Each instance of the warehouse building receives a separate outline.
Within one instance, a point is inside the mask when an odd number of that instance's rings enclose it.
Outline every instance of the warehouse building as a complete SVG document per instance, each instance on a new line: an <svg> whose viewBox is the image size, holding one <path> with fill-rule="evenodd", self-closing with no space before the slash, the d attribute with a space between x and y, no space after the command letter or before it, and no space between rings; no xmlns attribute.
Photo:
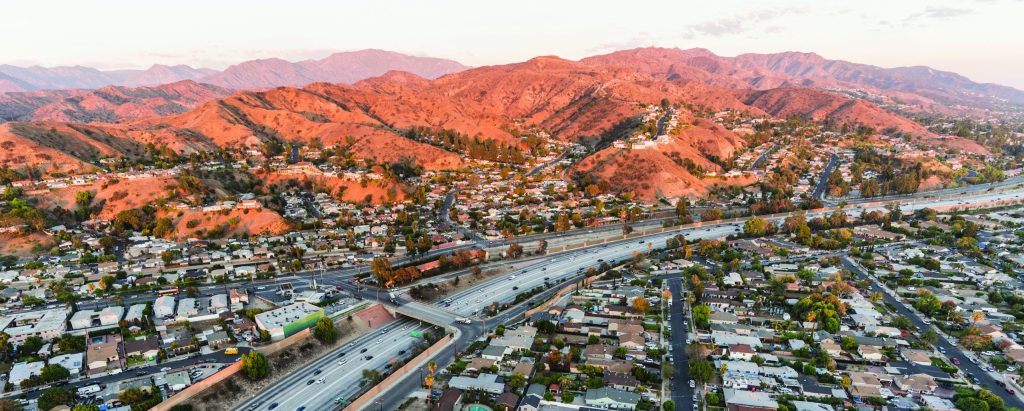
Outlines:
<svg viewBox="0 0 1024 411"><path fill-rule="evenodd" d="M258 327L269 332L273 340L279 340L285 338L305 329L312 327L318 319L324 316L323 309L312 304L300 302L256 315L256 322Z"/></svg>

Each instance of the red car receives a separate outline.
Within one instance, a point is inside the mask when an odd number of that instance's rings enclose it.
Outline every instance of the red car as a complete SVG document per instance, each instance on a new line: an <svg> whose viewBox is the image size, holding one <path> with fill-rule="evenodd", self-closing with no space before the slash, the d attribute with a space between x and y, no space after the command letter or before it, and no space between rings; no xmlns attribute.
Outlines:
<svg viewBox="0 0 1024 411"><path fill-rule="evenodd" d="M954 365L960 365L960 361L956 358L952 358L951 360Z"/></svg>

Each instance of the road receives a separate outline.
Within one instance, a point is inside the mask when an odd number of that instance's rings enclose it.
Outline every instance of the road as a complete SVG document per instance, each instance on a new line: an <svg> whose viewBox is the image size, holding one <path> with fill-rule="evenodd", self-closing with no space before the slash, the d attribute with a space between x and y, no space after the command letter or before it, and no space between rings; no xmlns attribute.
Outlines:
<svg viewBox="0 0 1024 411"><path fill-rule="evenodd" d="M696 225L646 236L642 240L634 238L588 247L585 253L564 253L553 257L555 261L542 261L525 268L526 272L519 272L513 281L504 276L487 281L472 289L452 295L452 306L444 309L465 313L471 313L485 306L487 300L509 301L514 298L515 294L536 284L543 284L543 277L547 276L551 280L568 277L563 284L569 284L583 277L577 274L578 269L601 264L598 259L609 261L630 257L633 250L647 250L646 243L650 242L660 247L668 237L682 234L692 241L707 238L721 238L738 231L747 218L742 218L729 221ZM520 320L522 313L535 301L539 301L554 292L559 287L555 287L530 300L492 318L478 319L468 326L456 325L462 334L454 346L446 349L434 358L441 367L450 363L455 352L483 334L484 329ZM1006 192L978 194L972 199L961 197L950 199L931 198L913 202L904 202L901 206L906 213L921 208L955 204L966 199L980 202L1004 199L1018 199L1024 194L1024 190L1018 189ZM412 392L419 388L419 381L413 376L407 376L381 396L380 406L385 409L395 409ZM685 351L685 345L676 348L677 341L673 338L673 356L677 365L677 384L688 384L689 378ZM692 410L692 392L686 385L673 388L673 398L678 400L676 404L688 404ZM846 208L847 213L855 216L867 211L884 210L885 205L877 203L867 203ZM834 211L828 208L807 213L809 218L825 215ZM786 213L766 217L769 221L778 222L795 213ZM673 331L686 328L678 323L681 318L674 315ZM521 284L520 290L511 290L510 282ZM685 405L676 409L686 410ZM477 295L486 295L486 299L482 298Z"/></svg>
<svg viewBox="0 0 1024 411"><path fill-rule="evenodd" d="M407 360L411 355L411 349L419 338L410 336L410 332L437 332L436 327L406 319L389 323L380 330L373 330L326 354L299 370L285 377L257 395L242 403L235 409L242 410L270 409L271 404L277 404L274 409L293 410L303 407L312 410L330 409L336 406L336 400L342 398L351 402L363 389L363 369L379 370L383 376L394 361Z"/></svg>
<svg viewBox="0 0 1024 411"><path fill-rule="evenodd" d="M252 348L246 347L238 347L238 354L228 355L221 350L208 354L191 356L175 357L161 363L142 367L133 368L120 373L93 377L88 377L70 381L68 387L75 389L95 384L108 385L124 380L144 376L150 376L161 373L160 369L169 368L174 371L196 365L197 361L201 360L208 366L216 367L220 365L234 363L240 356L249 352ZM25 397L29 399L37 398L47 386L41 386L36 389L25 393ZM1 397L16 396L20 391L4 393Z"/></svg>
<svg viewBox="0 0 1024 411"><path fill-rule="evenodd" d="M942 350L950 358L957 358L960 363L957 367L965 374L974 376L978 378L981 386L996 394L1005 401L1007 406L1024 409L1024 403L1014 395L1009 394L995 383L996 379L993 375L983 370L976 364L972 363L959 347L946 339L941 332L935 330L939 337L935 345ZM863 268L848 257L842 257L842 263L844 267L857 274L858 278L871 281L873 290L881 291L885 302L896 308L897 313L908 318L918 330L933 328L931 324L927 323L915 312L909 309L904 303L888 292L887 288L881 285L877 279L867 273Z"/></svg>
<svg viewBox="0 0 1024 411"><path fill-rule="evenodd" d="M689 357L687 351L687 337L690 332L688 320L689 314L686 304L687 299L682 296L682 283L679 276L675 276L666 281L673 296L673 303L670 309L673 313L670 320L670 324L672 328L671 351L675 368L671 398L676 405L676 409L684 411L693 409L693 397L695 390L688 385L690 379L689 366Z"/></svg>
<svg viewBox="0 0 1024 411"><path fill-rule="evenodd" d="M771 144L771 146L764 150L761 155L750 164L747 168L747 170L753 170L759 168L761 163L763 163L771 153L775 150L776 146L775 144Z"/></svg>
<svg viewBox="0 0 1024 411"><path fill-rule="evenodd" d="M812 198L823 199L829 177L833 173L838 161L838 154L832 154L829 159L829 161L823 170L816 185L815 189L812 194Z"/></svg>

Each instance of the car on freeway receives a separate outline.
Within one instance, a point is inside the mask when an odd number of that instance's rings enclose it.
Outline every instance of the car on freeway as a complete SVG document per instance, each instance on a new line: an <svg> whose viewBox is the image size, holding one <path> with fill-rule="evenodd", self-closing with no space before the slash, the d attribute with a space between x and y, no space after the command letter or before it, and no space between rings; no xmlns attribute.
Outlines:
<svg viewBox="0 0 1024 411"><path fill-rule="evenodd" d="M372 355L368 355L363 358L366 358L364 359L368 361L374 358L373 357Z"/></svg>
<svg viewBox="0 0 1024 411"><path fill-rule="evenodd" d="M342 360L338 362L338 365L345 365L347 362L347 360Z"/></svg>
<svg viewBox="0 0 1024 411"><path fill-rule="evenodd" d="M312 379L311 379L307 381L307 385L311 385L316 381Z"/></svg>
<svg viewBox="0 0 1024 411"><path fill-rule="evenodd" d="M367 348L364 348L360 350L360 353L365 353L367 350Z"/></svg>
<svg viewBox="0 0 1024 411"><path fill-rule="evenodd" d="M272 403L268 408L269 410L273 410L274 409L278 406L278 403Z"/></svg>
<svg viewBox="0 0 1024 411"><path fill-rule="evenodd" d="M314 375L318 375L322 373L322 369L316 369L313 374Z"/></svg>

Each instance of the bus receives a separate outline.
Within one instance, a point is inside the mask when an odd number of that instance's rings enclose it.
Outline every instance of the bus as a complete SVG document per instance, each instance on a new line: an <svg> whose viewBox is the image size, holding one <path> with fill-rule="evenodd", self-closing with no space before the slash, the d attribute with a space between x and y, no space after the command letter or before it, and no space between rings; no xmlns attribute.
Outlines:
<svg viewBox="0 0 1024 411"><path fill-rule="evenodd" d="M177 295L179 293L179 289L175 287L176 288L171 288L158 291L158 295L161 296Z"/></svg>
<svg viewBox="0 0 1024 411"><path fill-rule="evenodd" d="M224 350L224 354L229 355L231 355L238 354L238 350L239 349L231 347L233 348L228 348Z"/></svg>

